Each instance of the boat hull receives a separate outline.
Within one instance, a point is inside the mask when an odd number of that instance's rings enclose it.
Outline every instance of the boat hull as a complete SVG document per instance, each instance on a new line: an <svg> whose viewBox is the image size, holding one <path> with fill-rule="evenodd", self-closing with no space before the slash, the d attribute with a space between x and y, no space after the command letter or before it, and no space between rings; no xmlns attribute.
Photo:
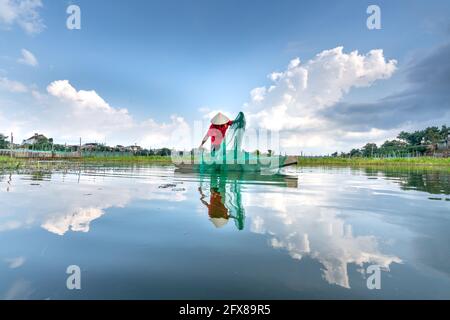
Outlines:
<svg viewBox="0 0 450 320"><path fill-rule="evenodd" d="M277 170L284 167L295 165L297 164L297 159L294 157L281 157L272 157L272 159L266 159L263 161L257 161L257 163L246 163L242 164L232 163L189 163L183 162L174 164L178 170L186 172L206 172L210 173L233 172L244 172L257 173L262 171L271 170Z"/></svg>

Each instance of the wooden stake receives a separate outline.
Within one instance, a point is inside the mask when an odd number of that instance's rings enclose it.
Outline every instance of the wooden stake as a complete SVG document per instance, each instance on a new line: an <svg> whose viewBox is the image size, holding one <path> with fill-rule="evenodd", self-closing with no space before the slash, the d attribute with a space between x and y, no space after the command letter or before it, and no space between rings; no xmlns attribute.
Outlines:
<svg viewBox="0 0 450 320"><path fill-rule="evenodd" d="M13 134L11 131L11 137L10 152L10 156L12 159L13 155L13 145L14 143Z"/></svg>

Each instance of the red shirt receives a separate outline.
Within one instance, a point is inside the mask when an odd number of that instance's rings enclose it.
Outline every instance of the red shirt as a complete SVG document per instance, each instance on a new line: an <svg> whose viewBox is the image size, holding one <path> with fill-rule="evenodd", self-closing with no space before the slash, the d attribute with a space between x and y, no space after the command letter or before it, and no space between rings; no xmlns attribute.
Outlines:
<svg viewBox="0 0 450 320"><path fill-rule="evenodd" d="M220 146L220 145L225 137L226 132L229 127L234 122L230 121L229 122L223 125L216 125L212 124L209 129L207 134L210 138L211 136L211 141L212 145L216 146Z"/></svg>
<svg viewBox="0 0 450 320"><path fill-rule="evenodd" d="M222 197L220 193L216 191L211 191L210 201L210 205L208 207L208 215L212 218L222 218L229 219L228 210L225 206L222 201Z"/></svg>

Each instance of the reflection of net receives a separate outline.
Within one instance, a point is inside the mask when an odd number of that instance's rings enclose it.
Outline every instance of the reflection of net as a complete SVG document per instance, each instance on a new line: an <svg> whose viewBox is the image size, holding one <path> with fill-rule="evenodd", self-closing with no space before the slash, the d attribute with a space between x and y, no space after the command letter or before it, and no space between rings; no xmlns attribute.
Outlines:
<svg viewBox="0 0 450 320"><path fill-rule="evenodd" d="M240 230L244 229L245 216L245 212L242 203L240 186L237 181L233 181L229 186L229 192L226 192L225 205L229 211L229 215L235 220L236 227Z"/></svg>
<svg viewBox="0 0 450 320"><path fill-rule="evenodd" d="M226 175L217 175L213 174L211 175L202 177L200 181L200 188L203 190L208 190L207 197L211 197L211 190L215 190L220 193L222 202L228 211L229 218L234 220L236 226L238 230L243 230L245 222L245 212L242 204L241 187L240 183L234 179L234 181L228 180ZM209 180L205 181L204 178L209 178Z"/></svg>

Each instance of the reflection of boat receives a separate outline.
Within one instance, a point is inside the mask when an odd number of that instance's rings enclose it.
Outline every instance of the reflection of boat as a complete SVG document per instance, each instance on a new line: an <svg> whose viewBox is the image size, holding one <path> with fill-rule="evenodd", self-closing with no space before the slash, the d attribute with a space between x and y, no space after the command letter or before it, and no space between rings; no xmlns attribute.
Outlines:
<svg viewBox="0 0 450 320"><path fill-rule="evenodd" d="M182 168L177 168L175 171L175 176L185 180L199 181L204 181L208 179L212 179L216 176L220 176L225 181L229 184L235 182L242 185L254 185L259 184L274 185L282 187L294 188L298 188L298 177L293 175L288 175L276 173L277 174L263 174L255 172L244 172L234 171L218 173L200 173L189 170L185 170Z"/></svg>
<svg viewBox="0 0 450 320"><path fill-rule="evenodd" d="M249 153L245 152L241 156L237 155L210 156L206 156L202 154L198 161L191 159L188 161L184 160L174 164L178 169L187 172L223 173L226 172L258 172L278 170L282 168L298 164L297 163L297 158L290 156L270 156L252 157Z"/></svg>
<svg viewBox="0 0 450 320"><path fill-rule="evenodd" d="M185 181L190 180L195 181L199 181L199 185L198 189L201 203L207 208L210 221L218 228L224 227L230 220L234 220L237 230L244 230L245 214L245 210L242 202L241 187L244 185L256 185L260 184L284 187L290 187L297 188L298 184L298 180L296 176L290 176L279 174L265 175L257 173L238 172L204 173L200 173L186 172L178 168L175 172L175 177L179 178Z"/></svg>

